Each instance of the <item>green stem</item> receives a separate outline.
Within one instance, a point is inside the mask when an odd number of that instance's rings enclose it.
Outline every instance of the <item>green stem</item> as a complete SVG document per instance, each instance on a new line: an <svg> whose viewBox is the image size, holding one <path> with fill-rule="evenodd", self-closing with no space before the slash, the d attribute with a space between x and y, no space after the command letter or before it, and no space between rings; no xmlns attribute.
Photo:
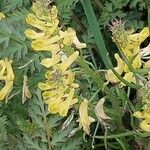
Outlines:
<svg viewBox="0 0 150 150"><path fill-rule="evenodd" d="M113 135L103 136L95 136L95 138L100 139L110 139L123 137L128 136L134 135L135 133L135 131L129 131L122 133Z"/></svg>
<svg viewBox="0 0 150 150"><path fill-rule="evenodd" d="M98 89L89 100L89 102L93 101L97 95L100 91L100 89Z"/></svg>
<svg viewBox="0 0 150 150"><path fill-rule="evenodd" d="M104 141L104 145L106 150L108 149L107 142L107 138L105 138ZM105 131L104 136L107 137L108 131L107 127L105 125Z"/></svg>
<svg viewBox="0 0 150 150"><path fill-rule="evenodd" d="M102 5L101 1L97 0L95 0L95 2L100 9L101 10L103 11L105 8L103 4Z"/></svg>
<svg viewBox="0 0 150 150"><path fill-rule="evenodd" d="M119 138L115 138L116 140L120 145L122 149L123 150L127 150L124 144Z"/></svg>
<svg viewBox="0 0 150 150"><path fill-rule="evenodd" d="M88 49L90 53L91 58L95 68L97 69L98 67L96 63L96 60L95 59L91 48L88 48Z"/></svg>
<svg viewBox="0 0 150 150"><path fill-rule="evenodd" d="M110 142L112 143L108 143L108 147L115 149L119 149L120 150L120 147L118 147L118 143L116 146L116 142ZM95 148L102 147L105 145L102 143L98 144L97 145L96 143Z"/></svg>
<svg viewBox="0 0 150 150"><path fill-rule="evenodd" d="M99 126L99 122L98 120L95 131L94 130L94 134L92 139L92 143L91 146L92 144L92 149L96 148L94 147L95 137Z"/></svg>
<svg viewBox="0 0 150 150"><path fill-rule="evenodd" d="M76 16L76 15L73 14L72 16L72 20L74 20L76 24L80 26L83 31L81 32L86 32L86 28L85 27L81 22Z"/></svg>
<svg viewBox="0 0 150 150"><path fill-rule="evenodd" d="M48 127L47 118L45 116L44 120L44 124L47 137L48 146L48 150L52 150L51 144L50 141L50 132Z"/></svg>
<svg viewBox="0 0 150 150"><path fill-rule="evenodd" d="M150 5L148 8L148 27L150 27Z"/></svg>

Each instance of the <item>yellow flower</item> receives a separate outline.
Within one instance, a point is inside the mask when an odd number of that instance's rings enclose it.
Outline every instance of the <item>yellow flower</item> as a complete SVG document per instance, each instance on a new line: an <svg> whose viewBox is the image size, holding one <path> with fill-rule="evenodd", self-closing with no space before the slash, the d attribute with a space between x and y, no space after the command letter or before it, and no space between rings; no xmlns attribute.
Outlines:
<svg viewBox="0 0 150 150"><path fill-rule="evenodd" d="M67 96L66 100L64 100L64 101L60 103L59 111L59 115L63 117L63 116L67 116L67 114L73 100L74 93L74 89L71 89L69 94Z"/></svg>
<svg viewBox="0 0 150 150"><path fill-rule="evenodd" d="M148 110L144 110L143 113L143 118L147 119L145 120L150 120L150 109Z"/></svg>
<svg viewBox="0 0 150 150"><path fill-rule="evenodd" d="M1 11L0 13L0 20L4 19L5 17L5 16Z"/></svg>
<svg viewBox="0 0 150 150"><path fill-rule="evenodd" d="M71 55L70 55L68 59L67 59L63 62L60 64L59 64L56 66L58 70L59 70L63 73L67 70L70 65L76 60L79 54L79 52L77 51L75 52Z"/></svg>
<svg viewBox="0 0 150 150"><path fill-rule="evenodd" d="M44 94L47 93L47 97L45 97L46 99L45 98L45 103L49 104L48 105L48 109L50 113L54 114L59 113L59 115L63 117L66 116L67 116L68 112L68 111L73 104L74 106L75 102L76 104L78 100L73 98L74 94L74 89L71 89L69 93L69 94L64 95L64 91L62 89L59 91L57 90L51 91L50 90L48 94L48 91L45 91L43 94L43 96L44 98Z"/></svg>
<svg viewBox="0 0 150 150"><path fill-rule="evenodd" d="M140 125L141 129L147 132L150 132L150 120L145 120L141 122Z"/></svg>
<svg viewBox="0 0 150 150"><path fill-rule="evenodd" d="M41 64L42 65L46 67L46 68L50 68L50 67L55 65L60 62L61 58L60 59L60 54L55 54L51 56L53 57L52 58L48 58L42 59Z"/></svg>
<svg viewBox="0 0 150 150"><path fill-rule="evenodd" d="M76 33L74 29L70 28L68 28L66 32L62 32L61 35L65 35L63 42L63 44L64 44L68 46L72 44L74 44L75 45L77 49L81 49L86 47L86 44L85 43L81 43L78 39L76 35Z"/></svg>
<svg viewBox="0 0 150 150"><path fill-rule="evenodd" d="M46 102L48 105L48 111L53 114L59 113L60 109L60 105L62 100L62 96L64 95L59 95L61 94L58 95L54 97L49 100L46 101Z"/></svg>
<svg viewBox="0 0 150 150"><path fill-rule="evenodd" d="M42 32L38 33L31 29L26 29L28 30L24 30L26 31L24 32L26 36L32 39L36 39L44 37L45 34Z"/></svg>
<svg viewBox="0 0 150 150"><path fill-rule="evenodd" d="M135 116L137 118L142 119L142 122L140 124L140 128L145 131L148 132L150 132L150 108L148 104L145 104L142 109L144 110L142 112L138 111L133 114L133 116Z"/></svg>
<svg viewBox="0 0 150 150"><path fill-rule="evenodd" d="M135 116L137 118L143 118L142 112L138 111L134 112L133 116Z"/></svg>
<svg viewBox="0 0 150 150"><path fill-rule="evenodd" d="M75 78L75 74L70 70L67 70L65 73L63 80L63 83L69 86L74 88L78 88L80 86L76 83L74 83Z"/></svg>
<svg viewBox="0 0 150 150"><path fill-rule="evenodd" d="M79 115L80 117L78 121L79 123L79 127L82 128L83 126L83 130L85 131L85 133L89 135L90 133L90 124L95 121L95 119L89 116L88 115L88 102L85 98L84 100L81 104L79 110Z"/></svg>
<svg viewBox="0 0 150 150"><path fill-rule="evenodd" d="M5 97L8 96L12 89L13 85L13 81L9 81L8 83L6 80L5 85L1 90L0 93L0 100L4 100Z"/></svg>
<svg viewBox="0 0 150 150"><path fill-rule="evenodd" d="M120 75L123 73L125 63L124 62L116 52L114 56L116 58L117 62L117 67L114 68L116 72ZM105 75L106 80L112 83L115 83L120 82L120 81L112 71L113 70L108 70L106 74Z"/></svg>
<svg viewBox="0 0 150 150"><path fill-rule="evenodd" d="M13 61L8 61L7 57L5 60L0 61L0 80L4 80L5 82L5 86L1 89L0 94L0 100L4 100L4 98L8 96L11 91L13 87L14 74L12 68L11 64L12 62Z"/></svg>
<svg viewBox="0 0 150 150"><path fill-rule="evenodd" d="M53 38L45 37L37 39L36 40L32 42L31 47L36 50L39 51L43 51L41 50L46 51L51 51L51 52L56 54L57 53L60 51L60 45L56 43L56 42L60 40L59 36L57 35L55 36L51 37Z"/></svg>
<svg viewBox="0 0 150 150"><path fill-rule="evenodd" d="M28 15L26 19L26 22L34 27L43 31L46 29L45 24L45 22L40 20L32 13L28 14Z"/></svg>
<svg viewBox="0 0 150 150"><path fill-rule="evenodd" d="M137 83L136 82L133 72L132 74L132 72L129 72L125 73L125 74L123 78L129 82ZM122 86L126 86L122 81L120 84L121 88Z"/></svg>

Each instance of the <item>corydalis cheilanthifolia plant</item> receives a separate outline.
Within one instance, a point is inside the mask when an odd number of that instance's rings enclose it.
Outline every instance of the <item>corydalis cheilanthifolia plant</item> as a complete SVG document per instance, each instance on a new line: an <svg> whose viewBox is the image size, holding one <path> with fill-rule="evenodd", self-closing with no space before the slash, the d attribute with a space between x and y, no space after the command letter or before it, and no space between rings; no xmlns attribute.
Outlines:
<svg viewBox="0 0 150 150"><path fill-rule="evenodd" d="M13 72L12 65L11 67L12 62L10 59L9 62L7 58L3 59L5 60L0 60L0 80L5 82L5 83L4 87L0 90L0 100L5 100L3 99L7 98L11 91L13 87L14 78L14 74Z"/></svg>
<svg viewBox="0 0 150 150"><path fill-rule="evenodd" d="M135 77L133 73L129 68L129 64L130 65L135 69L137 69L141 68L142 64L140 50L141 52L140 47L141 43L149 36L149 27L144 27L141 32L137 33L132 33L135 31L133 30L126 30L123 23L119 21L112 22L113 26L111 26L112 36L113 40L120 50L123 55L122 56L124 57L124 61L118 54L115 54L115 57L117 61L118 66L114 68L117 72L120 75L125 74L123 78L129 81L134 83L136 82ZM117 83L121 81L115 76L111 70L108 70L105 76L107 80L108 81L112 83ZM125 84L121 83L119 83L123 86L125 86Z"/></svg>
<svg viewBox="0 0 150 150"><path fill-rule="evenodd" d="M72 106L78 102L78 100L75 96L75 89L80 86L75 82L75 75L69 67L77 58L79 54L78 50L69 56L65 52L65 48L73 48L74 45L77 49L81 49L86 47L86 43L80 43L77 37L74 29L68 27L64 32L59 26L59 22L57 14L57 10L56 6L52 6L51 10L49 12L48 8L42 7L40 3L36 2L37 3L33 3L32 10L34 12L29 14L26 19L26 22L34 27L33 29L27 29L25 32L26 36L32 39L31 47L37 51L47 51L51 53L51 58L46 58L41 61L41 64L49 70L45 73L46 83L40 82L37 86L43 91L42 95L44 100L47 105L48 103L48 109L50 113L55 114L59 113L60 116L67 116L68 111ZM92 121L88 120L88 116L87 112L88 108L87 106L82 113L80 108L80 120L79 118L80 125L87 134L91 133L89 127ZM84 102L83 102L80 107L81 108Z"/></svg>

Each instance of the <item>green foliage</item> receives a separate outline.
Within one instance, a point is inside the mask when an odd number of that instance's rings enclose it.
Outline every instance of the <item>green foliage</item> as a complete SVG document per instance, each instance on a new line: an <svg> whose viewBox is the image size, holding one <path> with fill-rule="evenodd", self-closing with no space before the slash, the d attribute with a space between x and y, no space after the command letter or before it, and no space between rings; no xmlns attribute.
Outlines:
<svg viewBox="0 0 150 150"><path fill-rule="evenodd" d="M63 0L59 0L57 1L57 5L59 12L59 16L61 17L62 21L64 24L68 24L71 19L71 17L73 14L72 10L75 8L75 4L80 0L65 0L61 1Z"/></svg>
<svg viewBox="0 0 150 150"><path fill-rule="evenodd" d="M72 114L70 110L67 117L61 118L59 115L49 114L47 105L42 98L41 91L37 90L37 84L45 79L44 75L45 70L40 63L42 58L46 58L51 54L44 52L37 52L32 49L30 39L26 38L24 32L28 27L28 26L25 20L27 15L31 10L31 5L33 1L29 0L0 0L0 12L4 12L6 17L0 21L0 59L8 58L13 60L12 64L15 76L15 79L12 91L8 97L8 103L0 103L0 150L12 150L71 150L91 150L93 146L95 150L102 149L124 149L129 150L135 148L135 145L140 146L139 143L147 145L149 144L149 133L139 131L139 121L133 117L133 112L141 109L143 105L142 100L149 98L149 92L147 86L138 90L128 86L125 88L121 88L116 84L106 84L104 75L106 71L102 61L103 60L106 66L109 64L107 53L107 48L111 55L118 50L112 42L111 35L108 31L108 27L113 19L120 19L127 22L126 26L130 28L140 29L147 25L147 9L150 3L149 0L97 0L89 1L95 11L91 12L84 8L82 8L82 4L87 4L87 0L80 0L56 0L42 1L49 5L49 9L53 3L57 5L59 13L60 26L64 28L68 26L74 28L77 32L77 36L87 44L87 49L80 50L80 56L77 62L78 62L77 68L73 68L74 73L76 73L76 82L81 86L75 93L79 100L79 103L72 108L75 113L65 129L63 129L63 123L69 118L68 116ZM77 120L79 117L79 106L83 98L90 100L89 104L88 113L97 120L91 126L91 134L84 136L82 128L80 131ZM103 107L106 114L111 118L110 120L100 119L95 116L95 106L102 97L106 99ZM24 104L22 103L23 83L23 78L25 74L28 77L27 86L32 95L32 98L27 98ZM4 82L0 80L0 88L2 89ZM144 73L138 72L139 77L141 75L143 80ZM84 14L89 15L87 20ZM110 55L112 61L115 58ZM129 144L130 142L133 147L132 148ZM93 17L89 17L92 13ZM116 64L112 63L114 67ZM136 89L138 86L134 85ZM96 18L98 21L96 24ZM99 27L101 28L101 34Z"/></svg>
<svg viewBox="0 0 150 150"><path fill-rule="evenodd" d="M12 12L17 9L20 9L29 5L30 4L30 0L24 0L26 1L22 0L12 0L14 1L8 0L1 0L1 8L5 13Z"/></svg>
<svg viewBox="0 0 150 150"><path fill-rule="evenodd" d="M117 19L128 20L128 22L129 26L133 26L135 28L140 28L144 26L144 23L142 19L142 12L145 8L145 2L142 0L133 0L135 1L129 0L124 0L126 1L120 0L107 0L104 5L102 11L100 18L100 25L106 27L110 22L111 21L117 18Z"/></svg>
<svg viewBox="0 0 150 150"><path fill-rule="evenodd" d="M4 145L2 144L6 141L7 137L7 131L6 127L7 123L7 119L6 116L1 116L0 119L0 147L1 149Z"/></svg>
<svg viewBox="0 0 150 150"><path fill-rule="evenodd" d="M67 128L63 130L61 130L62 118L57 115L49 115L47 108L44 103L42 99L40 91L36 91L35 94L29 103L29 115L31 118L31 123L29 120L23 121L17 121L17 124L19 128L23 133L23 137L21 141L22 141L18 146L19 148L29 150L27 149L40 150L47 150L49 146L49 145L55 149L59 149L63 150L66 146L67 150L75 150L79 148L81 144L82 139L78 137L74 136L70 138L69 137L70 132L74 130L76 124L75 122L71 122ZM75 141L73 145L72 141ZM51 137L53 139L50 141ZM65 145L63 144L61 143L65 143Z"/></svg>

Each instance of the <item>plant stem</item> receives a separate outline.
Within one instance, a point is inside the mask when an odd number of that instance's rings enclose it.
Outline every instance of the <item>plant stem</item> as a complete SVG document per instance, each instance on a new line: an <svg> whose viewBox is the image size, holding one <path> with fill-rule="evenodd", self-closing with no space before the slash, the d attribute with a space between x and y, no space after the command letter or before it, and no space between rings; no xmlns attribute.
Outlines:
<svg viewBox="0 0 150 150"><path fill-rule="evenodd" d="M100 9L100 10L104 10L105 8L103 4L102 5L101 1L97 0L95 0L95 2L98 6Z"/></svg>
<svg viewBox="0 0 150 150"><path fill-rule="evenodd" d="M92 145L92 149L96 148L94 146L95 138L99 125L99 121L98 121L96 126L92 140L92 144L90 145Z"/></svg>
<svg viewBox="0 0 150 150"><path fill-rule="evenodd" d="M95 59L91 48L88 48L88 49L90 53L91 58L95 68L97 69L98 67L96 63L96 60Z"/></svg>
<svg viewBox="0 0 150 150"><path fill-rule="evenodd" d="M116 140L120 145L122 149L123 150L127 150L124 144L119 138L115 138Z"/></svg>
<svg viewBox="0 0 150 150"><path fill-rule="evenodd" d="M95 136L95 138L100 139L110 139L122 137L134 135L135 133L135 131L128 131L126 132L113 135L103 136Z"/></svg>
<svg viewBox="0 0 150 150"><path fill-rule="evenodd" d="M52 149L50 141L50 134L47 122L47 118L45 116L44 121L45 130L47 135L48 149L48 150L52 150Z"/></svg>
<svg viewBox="0 0 150 150"><path fill-rule="evenodd" d="M150 27L150 5L148 8L148 27Z"/></svg>
<svg viewBox="0 0 150 150"><path fill-rule="evenodd" d="M74 13L72 16L72 18L76 23L78 25L82 28L82 32L86 32L86 28L85 27L81 22L76 16Z"/></svg>

